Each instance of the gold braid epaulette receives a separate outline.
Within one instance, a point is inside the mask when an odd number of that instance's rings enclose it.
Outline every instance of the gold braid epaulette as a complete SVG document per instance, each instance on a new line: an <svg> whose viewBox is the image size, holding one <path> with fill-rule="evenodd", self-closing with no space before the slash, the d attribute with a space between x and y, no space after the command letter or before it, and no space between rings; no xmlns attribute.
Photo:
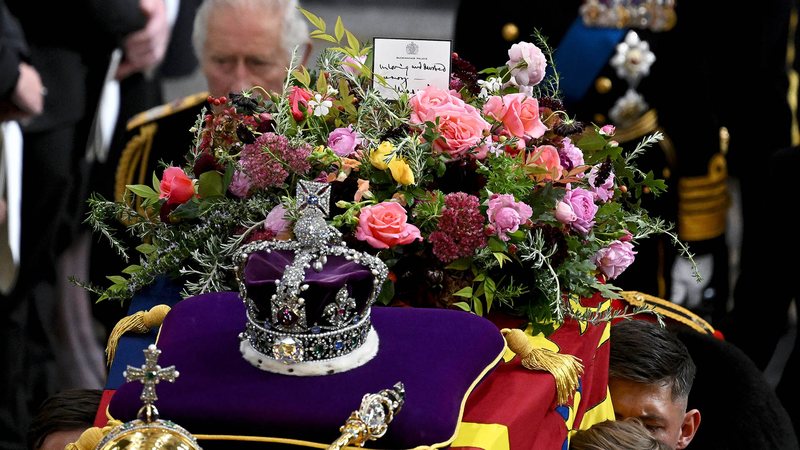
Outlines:
<svg viewBox="0 0 800 450"><path fill-rule="evenodd" d="M135 115L127 122L126 129L130 131L145 124L198 105L208 99L209 92L200 92L152 108Z"/></svg>
<svg viewBox="0 0 800 450"><path fill-rule="evenodd" d="M708 171L706 175L691 177L680 177L678 186L679 202L678 229L680 239L690 241L700 241L717 237L725 233L727 213L729 199L727 185L727 164L724 154L718 153L711 157L708 164Z"/></svg>
<svg viewBox="0 0 800 450"><path fill-rule="evenodd" d="M146 174L154 137L158 127L156 123L151 123L141 127L138 134L129 141L122 153L115 173L114 198L115 202L124 202L126 191L126 185L137 184L145 184ZM137 204L133 207L140 208L141 199L137 199Z"/></svg>
<svg viewBox="0 0 800 450"><path fill-rule="evenodd" d="M660 127L658 121L658 112L654 109L650 109L636 120L629 125L617 127L614 135L614 139L622 144L643 138L645 136L660 130L665 138L658 143L665 156L668 166L674 167L676 163L676 156L673 144L667 135ZM669 173L662 174L665 178L669 177Z"/></svg>
<svg viewBox="0 0 800 450"><path fill-rule="evenodd" d="M623 291L619 293L625 301L633 306L646 306L663 316L688 326L693 329L701 333L714 335L715 330L708 322L689 310L668 300L657 297L637 291Z"/></svg>

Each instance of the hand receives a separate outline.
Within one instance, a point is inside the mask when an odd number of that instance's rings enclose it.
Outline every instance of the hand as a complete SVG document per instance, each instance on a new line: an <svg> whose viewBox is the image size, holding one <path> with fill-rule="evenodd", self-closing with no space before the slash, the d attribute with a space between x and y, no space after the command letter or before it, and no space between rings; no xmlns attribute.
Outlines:
<svg viewBox="0 0 800 450"><path fill-rule="evenodd" d="M694 260L697 266L697 271L701 278L699 282L695 277L691 262L685 258L677 258L674 263L671 272L672 282L671 291L672 295L670 300L674 303L681 305L689 309L697 308L701 305L703 297L703 292L708 285L713 272L713 255L709 254L699 256L695 256Z"/></svg>
<svg viewBox="0 0 800 450"><path fill-rule="evenodd" d="M19 77L14 90L10 98L10 103L5 103L0 109L0 120L22 120L29 119L42 113L44 105L44 96L45 90L38 72L30 65L22 61L19 65Z"/></svg>
<svg viewBox="0 0 800 450"><path fill-rule="evenodd" d="M150 71L160 64L165 55L170 35L170 30L164 0L140 0L140 7L148 19L144 28L127 36L123 43L124 57L117 70L116 79L121 80L134 73Z"/></svg>

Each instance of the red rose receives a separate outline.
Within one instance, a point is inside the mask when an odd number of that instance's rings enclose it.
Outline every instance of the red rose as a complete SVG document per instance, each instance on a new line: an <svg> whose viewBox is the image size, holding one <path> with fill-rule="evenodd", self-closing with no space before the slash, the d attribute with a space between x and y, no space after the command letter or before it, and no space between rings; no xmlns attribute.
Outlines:
<svg viewBox="0 0 800 450"><path fill-rule="evenodd" d="M160 185L160 198L167 198L167 204L173 205L185 203L193 197L195 193L193 181L187 176L181 168L170 166L164 170L163 176Z"/></svg>

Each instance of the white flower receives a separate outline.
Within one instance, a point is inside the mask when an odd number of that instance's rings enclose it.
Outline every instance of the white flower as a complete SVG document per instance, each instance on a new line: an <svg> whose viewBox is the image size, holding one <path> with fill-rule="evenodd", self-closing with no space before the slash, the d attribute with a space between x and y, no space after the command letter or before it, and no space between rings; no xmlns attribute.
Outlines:
<svg viewBox="0 0 800 450"><path fill-rule="evenodd" d="M656 59L655 55L649 48L649 44L645 41L641 40L638 34L633 31L629 31L624 41L618 44L616 48L616 53L609 63L616 69L617 75L628 82L630 86L635 88L639 81L650 73L650 68Z"/></svg>
<svg viewBox="0 0 800 450"><path fill-rule="evenodd" d="M309 107L313 109L313 115L320 117L327 115L329 111L332 106L332 101L328 100L323 100L321 94L315 94L314 99L308 102Z"/></svg>
<svg viewBox="0 0 800 450"><path fill-rule="evenodd" d="M501 89L503 84L500 78L494 77L490 77L486 80L478 80L477 82L481 89L479 96L480 98L485 99L492 95L496 94Z"/></svg>

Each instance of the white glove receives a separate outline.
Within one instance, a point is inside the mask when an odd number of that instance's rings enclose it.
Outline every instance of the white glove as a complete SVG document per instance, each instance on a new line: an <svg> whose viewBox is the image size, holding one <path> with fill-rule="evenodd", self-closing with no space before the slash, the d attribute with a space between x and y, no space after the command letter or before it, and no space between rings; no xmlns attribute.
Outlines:
<svg viewBox="0 0 800 450"><path fill-rule="evenodd" d="M698 308L702 302L704 289L708 286L713 270L713 255L709 254L693 257L697 267L697 272L701 278L700 282L696 279L691 263L688 259L681 257L677 258L672 266L671 275L672 280L671 291L671 301L690 309Z"/></svg>

